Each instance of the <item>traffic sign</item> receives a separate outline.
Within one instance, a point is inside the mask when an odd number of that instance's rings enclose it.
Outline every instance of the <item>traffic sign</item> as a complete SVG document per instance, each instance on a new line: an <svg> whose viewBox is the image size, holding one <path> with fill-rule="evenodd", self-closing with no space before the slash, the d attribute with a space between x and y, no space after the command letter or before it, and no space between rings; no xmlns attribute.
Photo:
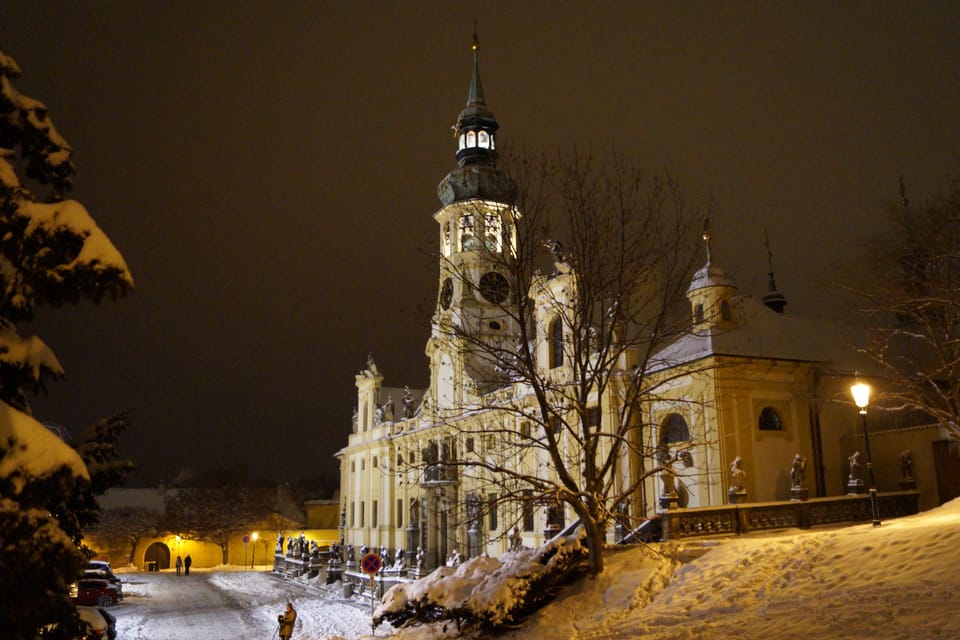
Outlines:
<svg viewBox="0 0 960 640"><path fill-rule="evenodd" d="M361 568L364 573L372 577L380 571L382 565L380 557L375 553L370 552L364 555L361 560Z"/></svg>

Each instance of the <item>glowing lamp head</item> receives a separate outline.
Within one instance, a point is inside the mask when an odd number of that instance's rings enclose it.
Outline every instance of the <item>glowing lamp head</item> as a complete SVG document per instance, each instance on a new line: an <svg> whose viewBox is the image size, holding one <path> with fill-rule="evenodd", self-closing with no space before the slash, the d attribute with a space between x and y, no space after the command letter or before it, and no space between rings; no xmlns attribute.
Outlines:
<svg viewBox="0 0 960 640"><path fill-rule="evenodd" d="M870 386L867 383L859 382L853 385L852 385L850 389L856 405L860 410L860 414L865 414L869 401L871 390Z"/></svg>
<svg viewBox="0 0 960 640"><path fill-rule="evenodd" d="M253 532L251 536L253 542L256 542L259 536L257 532Z"/></svg>

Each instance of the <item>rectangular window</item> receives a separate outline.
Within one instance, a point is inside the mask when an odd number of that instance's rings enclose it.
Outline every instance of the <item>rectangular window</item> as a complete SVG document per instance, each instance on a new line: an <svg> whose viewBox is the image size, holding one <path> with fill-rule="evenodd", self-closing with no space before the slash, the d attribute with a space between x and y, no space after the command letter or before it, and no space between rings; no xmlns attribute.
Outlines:
<svg viewBox="0 0 960 640"><path fill-rule="evenodd" d="M531 492L525 490L522 506L523 531L530 532L534 531L534 507Z"/></svg>
<svg viewBox="0 0 960 640"><path fill-rule="evenodd" d="M563 426L563 422L559 416L551 416L550 421L551 431L555 434L560 434L562 430Z"/></svg>
<svg viewBox="0 0 960 640"><path fill-rule="evenodd" d="M397 503L396 512L397 513L396 520L396 526L400 529L403 525L403 499L397 499Z"/></svg>
<svg viewBox="0 0 960 640"><path fill-rule="evenodd" d="M351 502L350 507L350 527L354 527L355 525L355 502Z"/></svg>
<svg viewBox="0 0 960 640"><path fill-rule="evenodd" d="M486 448L489 450L493 450L496 446L496 438L495 434L486 434Z"/></svg>
<svg viewBox="0 0 960 640"><path fill-rule="evenodd" d="M589 426L598 427L601 423L601 411L599 406L588 407L588 413L587 417Z"/></svg>
<svg viewBox="0 0 960 640"><path fill-rule="evenodd" d="M531 434L530 421L522 421L520 424L520 430L521 436L526 437L524 438L529 438Z"/></svg>
<svg viewBox="0 0 960 640"><path fill-rule="evenodd" d="M372 460L372 464L373 468L377 468L378 466L378 458L377 456L373 456Z"/></svg>
<svg viewBox="0 0 960 640"><path fill-rule="evenodd" d="M474 438L472 437L467 437L466 440L465 447L467 452L470 453L474 452Z"/></svg>
<svg viewBox="0 0 960 640"><path fill-rule="evenodd" d="M492 492L488 497L489 528L492 532L498 528L498 495Z"/></svg>
<svg viewBox="0 0 960 640"><path fill-rule="evenodd" d="M372 519L371 526L375 529L378 525L378 500L372 500L371 521Z"/></svg>
<svg viewBox="0 0 960 640"><path fill-rule="evenodd" d="M361 501L360 504L360 527L364 527L365 525L365 502Z"/></svg>

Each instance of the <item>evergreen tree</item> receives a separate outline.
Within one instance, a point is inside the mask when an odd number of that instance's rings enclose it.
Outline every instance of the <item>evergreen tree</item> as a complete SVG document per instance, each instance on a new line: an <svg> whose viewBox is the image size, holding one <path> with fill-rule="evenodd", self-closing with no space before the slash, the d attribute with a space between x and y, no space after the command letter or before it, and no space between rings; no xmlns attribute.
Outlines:
<svg viewBox="0 0 960 640"><path fill-rule="evenodd" d="M21 336L17 328L30 320L38 307L62 305L125 295L133 289L133 280L121 255L79 202L67 199L75 172L71 147L52 124L45 104L18 92L12 84L21 74L16 62L0 50L0 603L0 624L5 638L75 637L79 622L68 597L69 585L80 575L83 561L82 529L97 518L94 496L121 479L129 465L115 460L116 437L126 418L113 418L95 429L81 447L91 469L89 473L81 456L31 417L28 396L44 390L46 381L62 376L64 371L53 352L36 336Z"/></svg>

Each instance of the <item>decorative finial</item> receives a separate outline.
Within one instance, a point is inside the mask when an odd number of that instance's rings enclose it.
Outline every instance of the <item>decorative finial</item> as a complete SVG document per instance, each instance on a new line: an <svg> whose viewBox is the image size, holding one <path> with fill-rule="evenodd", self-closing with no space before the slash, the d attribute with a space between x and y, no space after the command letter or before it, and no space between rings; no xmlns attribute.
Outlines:
<svg viewBox="0 0 960 640"><path fill-rule="evenodd" d="M765 247L767 252L768 260L768 273L772 282L773 278L772 253L770 246L769 236L767 228L764 228L765 243Z"/></svg>
<svg viewBox="0 0 960 640"><path fill-rule="evenodd" d="M477 33L477 21L478 20L474 19L474 28L472 45L472 49L475 53L479 48L479 41Z"/></svg>
<svg viewBox="0 0 960 640"><path fill-rule="evenodd" d="M702 239L705 243L706 247L707 261L708 265L712 263L711 254L711 246L710 223L710 214L708 214L704 220L702 235Z"/></svg>
<svg viewBox="0 0 960 640"><path fill-rule="evenodd" d="M772 250L771 252L768 230L764 228L765 244L768 260L768 292L763 296L762 301L766 306L778 313L782 314L787 303L785 296L777 290L772 263Z"/></svg>

